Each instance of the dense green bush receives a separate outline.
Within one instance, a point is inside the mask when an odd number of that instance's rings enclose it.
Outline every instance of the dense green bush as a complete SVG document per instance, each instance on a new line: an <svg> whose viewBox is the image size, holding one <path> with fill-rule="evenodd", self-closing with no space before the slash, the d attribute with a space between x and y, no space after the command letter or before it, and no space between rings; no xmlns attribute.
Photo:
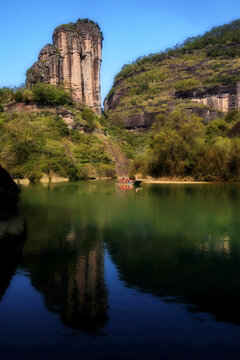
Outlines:
<svg viewBox="0 0 240 360"><path fill-rule="evenodd" d="M185 79L178 81L174 83L175 90L178 91L184 91L189 90L195 88L196 88L200 85L200 81L196 79Z"/></svg>
<svg viewBox="0 0 240 360"><path fill-rule="evenodd" d="M71 95L67 92L61 87L60 86L56 86L49 84L39 83L34 85L33 84L32 91L33 95L33 99L38 103L42 105L56 106L61 105L72 104L72 102Z"/></svg>
<svg viewBox="0 0 240 360"><path fill-rule="evenodd" d="M130 168L130 175L140 173L144 176L149 175L153 176L182 177L191 176L197 180L212 181L225 181L240 180L240 137L229 138L229 131L234 124L239 121L239 111L233 110L226 115L225 119L217 119L206 125L195 115L189 115L183 112L175 111L168 116L163 115L158 117L158 120L153 127L145 156L141 156L133 161Z"/></svg>
<svg viewBox="0 0 240 360"><path fill-rule="evenodd" d="M0 152L0 163L10 172L13 177L22 178L26 177L32 182L39 181L43 174L48 175L50 179L54 174L68 178L75 181L83 177L82 170L83 165L89 165L88 168L95 169L96 176L100 176L103 172L101 164L114 171L114 166L110 158L107 154L104 144L96 137L91 133L85 134L75 130L70 130L61 117L57 116L51 112L44 111L35 113L0 113L0 141L1 145ZM89 113L85 110L84 114L92 114L91 109Z"/></svg>
<svg viewBox="0 0 240 360"><path fill-rule="evenodd" d="M239 121L240 121L240 111L236 109L232 109L234 110L230 110L227 115L226 114L225 121L228 123L233 123Z"/></svg>
<svg viewBox="0 0 240 360"><path fill-rule="evenodd" d="M22 92L20 91L16 91L14 94L14 100L18 103L20 103L24 101L24 97Z"/></svg>
<svg viewBox="0 0 240 360"><path fill-rule="evenodd" d="M85 108L84 106L81 114L82 118L86 121L90 129L94 129L96 127L95 116L92 110L86 107Z"/></svg>

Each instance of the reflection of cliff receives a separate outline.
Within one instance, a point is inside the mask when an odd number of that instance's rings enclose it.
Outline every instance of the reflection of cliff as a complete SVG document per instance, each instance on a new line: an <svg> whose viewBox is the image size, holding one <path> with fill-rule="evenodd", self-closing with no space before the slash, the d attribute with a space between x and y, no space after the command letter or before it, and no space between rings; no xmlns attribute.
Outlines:
<svg viewBox="0 0 240 360"><path fill-rule="evenodd" d="M95 328L104 324L106 320L106 308L107 310L106 293L104 282L103 255L103 249L101 245L89 252L88 256L80 256L75 266L75 270L70 269L66 289L61 289L67 294L64 303L63 310L61 315L64 323L69 326L76 328L82 328L90 330L94 330Z"/></svg>
<svg viewBox="0 0 240 360"><path fill-rule="evenodd" d="M73 228L67 235L59 241L59 246L54 249L50 249L36 254L32 253L25 255L22 264L26 268L30 271L33 286L43 294L45 298L46 304L49 310L60 314L63 323L71 328L80 329L87 331L94 331L99 327L103 326L107 319L106 311L107 305L106 290L104 280L104 270L103 266L104 256L104 250L101 242L91 241L98 235L93 231L85 229L86 233L79 238ZM84 236L87 234L91 236Z"/></svg>

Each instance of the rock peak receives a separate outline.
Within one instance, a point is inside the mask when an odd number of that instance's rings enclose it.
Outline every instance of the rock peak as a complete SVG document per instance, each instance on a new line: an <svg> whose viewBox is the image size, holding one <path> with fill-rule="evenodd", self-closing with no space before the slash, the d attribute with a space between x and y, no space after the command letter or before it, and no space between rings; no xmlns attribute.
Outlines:
<svg viewBox="0 0 240 360"><path fill-rule="evenodd" d="M43 47L38 56L38 60L27 72L27 78L26 82L28 86L38 82L43 82L56 85L63 84L72 91L73 98L76 102L85 104L94 110L97 114L101 114L100 81L100 69L102 58L102 42L103 38L99 25L88 19L79 20L75 23L64 24L57 27L53 33L53 44L48 44Z"/></svg>

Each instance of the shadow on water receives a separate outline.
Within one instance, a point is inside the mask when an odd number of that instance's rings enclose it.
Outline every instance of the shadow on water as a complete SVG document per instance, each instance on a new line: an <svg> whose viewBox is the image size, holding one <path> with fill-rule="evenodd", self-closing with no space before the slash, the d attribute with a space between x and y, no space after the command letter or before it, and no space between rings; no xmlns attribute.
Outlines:
<svg viewBox="0 0 240 360"><path fill-rule="evenodd" d="M33 286L44 295L46 305L49 310L60 314L63 323L69 327L93 333L107 322L107 294L104 276L104 245L105 243L112 260L117 266L121 278L128 286L136 288L141 292L148 292L167 301L171 300L188 304L189 311L202 311L211 313L219 320L240 324L239 302L240 298L240 224L239 220L240 200L240 189L239 185L145 186L141 192L133 192L121 193L114 183L90 183L52 185L44 187L30 186L23 191L23 210L28 222L28 241L25 245L21 266L29 272Z"/></svg>
<svg viewBox="0 0 240 360"><path fill-rule="evenodd" d="M18 228L22 228L22 223L23 219L20 217L0 221L0 301L1 301L9 285L12 278L15 273L21 258L23 245L26 239L26 227L23 233L17 234ZM11 228L14 235L3 235L6 229L8 229Z"/></svg>

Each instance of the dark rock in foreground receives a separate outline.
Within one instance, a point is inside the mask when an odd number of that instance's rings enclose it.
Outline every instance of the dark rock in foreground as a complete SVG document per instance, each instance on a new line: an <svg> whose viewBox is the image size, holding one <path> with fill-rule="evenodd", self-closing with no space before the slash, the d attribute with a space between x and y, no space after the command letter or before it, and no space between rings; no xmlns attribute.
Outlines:
<svg viewBox="0 0 240 360"><path fill-rule="evenodd" d="M25 222L23 218L19 215L18 210L18 206L17 206L19 199L19 194L20 190L6 170L4 170L0 165L0 238L1 242L4 238L14 237L22 235L25 231Z"/></svg>

